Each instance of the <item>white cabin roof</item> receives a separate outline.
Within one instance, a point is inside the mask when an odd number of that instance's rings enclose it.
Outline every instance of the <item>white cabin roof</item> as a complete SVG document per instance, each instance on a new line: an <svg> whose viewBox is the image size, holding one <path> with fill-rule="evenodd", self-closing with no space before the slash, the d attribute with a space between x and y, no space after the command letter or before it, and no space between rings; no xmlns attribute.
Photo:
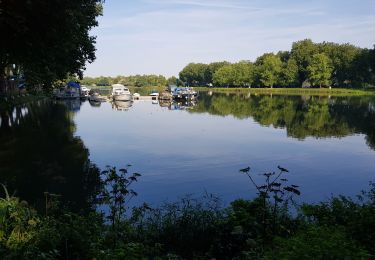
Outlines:
<svg viewBox="0 0 375 260"><path fill-rule="evenodd" d="M112 88L125 88L125 86L121 84L114 84L113 83Z"/></svg>

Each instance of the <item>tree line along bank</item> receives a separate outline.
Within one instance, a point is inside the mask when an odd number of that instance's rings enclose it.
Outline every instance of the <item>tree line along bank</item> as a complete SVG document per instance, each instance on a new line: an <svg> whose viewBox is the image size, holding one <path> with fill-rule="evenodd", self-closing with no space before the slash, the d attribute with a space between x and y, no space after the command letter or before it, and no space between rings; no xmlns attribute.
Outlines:
<svg viewBox="0 0 375 260"><path fill-rule="evenodd" d="M109 77L83 78L82 84L110 85L116 83L139 87L150 86L164 86L174 84L178 85L197 86L234 87L313 87L367 87L375 85L375 49L368 49L360 48L350 44L340 44L328 42L316 43L309 39L300 41L294 42L290 51L280 51L276 53L266 53L257 58L255 62L243 61L232 63L224 61L207 64L201 63L191 63L184 67L179 74L179 78L173 77L167 78L161 75L142 75Z"/></svg>
<svg viewBox="0 0 375 260"><path fill-rule="evenodd" d="M276 54L272 53L266 53L257 58L255 62L245 61L241 61L236 63L222 62L214 62L209 64L195 63L190 63L179 73L180 79L188 85L195 86L213 85L223 87L295 87L308 86L321 87L325 86L340 87L367 87L375 84L375 49L363 49L350 44L340 44L328 42L316 43L309 39L294 42L290 51L280 51Z"/></svg>

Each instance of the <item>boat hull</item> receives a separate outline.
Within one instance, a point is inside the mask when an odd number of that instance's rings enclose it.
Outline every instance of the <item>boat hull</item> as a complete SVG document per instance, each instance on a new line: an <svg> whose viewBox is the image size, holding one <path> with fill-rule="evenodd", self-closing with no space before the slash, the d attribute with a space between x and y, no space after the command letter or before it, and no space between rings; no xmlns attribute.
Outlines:
<svg viewBox="0 0 375 260"><path fill-rule="evenodd" d="M68 93L59 93L54 96L58 99L79 99L80 97L81 96L77 93L72 94Z"/></svg>
<svg viewBox="0 0 375 260"><path fill-rule="evenodd" d="M113 95L113 100L116 101L132 101L132 95L130 94L120 94L118 95Z"/></svg>

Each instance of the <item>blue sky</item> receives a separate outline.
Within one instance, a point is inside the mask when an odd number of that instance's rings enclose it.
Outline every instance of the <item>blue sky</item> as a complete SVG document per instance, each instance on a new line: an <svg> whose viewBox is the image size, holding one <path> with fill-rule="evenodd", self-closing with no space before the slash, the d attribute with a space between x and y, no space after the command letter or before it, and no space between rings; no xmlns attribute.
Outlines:
<svg viewBox="0 0 375 260"><path fill-rule="evenodd" d="M206 63L225 60L233 62L241 60L254 60L260 55L266 52L276 52L280 50L290 50L292 42L308 38L316 42L327 41L342 43L348 42L361 47L371 48L375 43L375 0L313 0L309 1L297 0L144 0L134 1L106 0L104 7L104 15L99 18L99 26L93 30L92 34L97 36L97 60L92 64L87 64L86 76L107 76L145 74L161 74L167 76L177 75L182 68L190 62L201 62Z"/></svg>

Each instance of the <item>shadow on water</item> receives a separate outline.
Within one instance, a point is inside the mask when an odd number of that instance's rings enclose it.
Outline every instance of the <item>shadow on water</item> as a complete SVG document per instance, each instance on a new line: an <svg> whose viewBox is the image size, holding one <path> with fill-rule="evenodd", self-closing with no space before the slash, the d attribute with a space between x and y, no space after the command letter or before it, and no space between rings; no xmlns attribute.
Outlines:
<svg viewBox="0 0 375 260"><path fill-rule="evenodd" d="M199 102L193 109L189 110L192 113L208 113L213 115L226 116L230 115L240 119L252 118L261 125L268 126L272 126L276 128L286 128L288 136L293 138L302 139L309 137L321 138L332 137L342 137L354 134L365 134L368 146L375 150L375 99L372 97L333 97L301 96L253 95L247 94L243 95L239 94L211 94L203 92L200 96Z"/></svg>
<svg viewBox="0 0 375 260"><path fill-rule="evenodd" d="M43 209L45 197L44 192L61 195L61 200L73 210L88 210L93 207L93 203L100 186L100 171L89 159L89 152L80 138L74 136L75 128L73 121L73 113L80 108L80 101L63 104L52 101L40 101L15 107L7 111L1 111L0 146L0 183L5 183L10 192L16 191L16 195L32 204L39 209Z"/></svg>

